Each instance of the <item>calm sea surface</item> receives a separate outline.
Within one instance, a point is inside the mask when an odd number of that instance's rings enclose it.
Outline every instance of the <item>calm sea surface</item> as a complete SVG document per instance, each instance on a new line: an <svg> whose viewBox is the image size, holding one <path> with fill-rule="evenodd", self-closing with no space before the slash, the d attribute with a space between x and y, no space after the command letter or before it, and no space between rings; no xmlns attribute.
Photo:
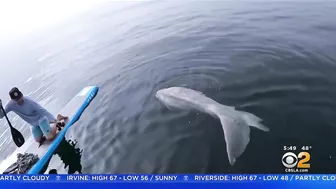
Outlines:
<svg viewBox="0 0 336 189"><path fill-rule="evenodd" d="M75 18L49 28L0 45L0 98L7 102L9 89L15 85L34 98L56 115L84 86L99 85L100 92L78 121L68 132L64 141L53 157L49 166L62 172L101 173L282 173L284 169L281 160L284 153L283 147L292 145L298 148L309 145L311 173L336 173L336 3L325 1L297 2L285 1L244 1L182 2L168 2L108 3L93 7ZM168 109L154 97L157 90L173 86L182 86L201 91L214 100L257 115L272 130L268 133L251 128L251 140L246 150L233 167L229 165L223 132L219 121L204 113ZM9 156L16 149L4 120L0 121L0 161ZM15 126L27 137L31 136L28 126L13 114L9 115Z"/></svg>

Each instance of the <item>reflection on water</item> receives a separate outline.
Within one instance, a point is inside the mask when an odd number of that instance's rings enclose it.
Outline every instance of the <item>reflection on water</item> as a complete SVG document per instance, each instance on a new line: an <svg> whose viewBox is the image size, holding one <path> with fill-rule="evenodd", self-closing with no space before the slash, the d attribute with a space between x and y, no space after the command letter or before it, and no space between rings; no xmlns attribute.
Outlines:
<svg viewBox="0 0 336 189"><path fill-rule="evenodd" d="M52 157L49 161L49 162L45 168L41 170L41 173L45 173L47 172L50 174L61 173L65 172L69 174L73 174L77 173L81 174L82 172L81 158L82 156L82 149L78 148L76 148L77 141L75 139L74 141L70 139L68 140L64 137L57 149L55 150L54 155L58 156L62 163L64 165L63 170L61 168L50 166L50 161L54 158Z"/></svg>

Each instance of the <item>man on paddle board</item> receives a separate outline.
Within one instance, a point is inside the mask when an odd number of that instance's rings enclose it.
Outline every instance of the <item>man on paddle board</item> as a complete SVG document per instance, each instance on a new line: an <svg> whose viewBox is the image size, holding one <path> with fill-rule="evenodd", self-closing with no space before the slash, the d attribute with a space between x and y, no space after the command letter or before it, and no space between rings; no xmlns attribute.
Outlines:
<svg viewBox="0 0 336 189"><path fill-rule="evenodd" d="M31 130L34 138L36 142L43 142L44 137L49 140L52 140L56 135L58 121L67 119L67 117L60 115L57 116L57 119L48 111L28 96L24 96L20 90L16 86L10 90L9 95L11 99L4 108L5 112L0 111L0 119L4 117L4 115L12 111L14 112L25 121L31 125ZM49 124L43 124L43 120L44 122L46 118ZM2 102L0 98L0 106L2 106Z"/></svg>

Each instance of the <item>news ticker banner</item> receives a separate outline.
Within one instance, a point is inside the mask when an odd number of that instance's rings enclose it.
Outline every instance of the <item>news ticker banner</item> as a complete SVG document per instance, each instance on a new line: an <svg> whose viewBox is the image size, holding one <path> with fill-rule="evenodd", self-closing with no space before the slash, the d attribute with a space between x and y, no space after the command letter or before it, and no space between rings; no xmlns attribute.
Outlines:
<svg viewBox="0 0 336 189"><path fill-rule="evenodd" d="M282 183L301 182L307 182L312 181L330 183L336 183L336 174L297 174L213 174L209 175L203 174L159 174L155 175L151 174L90 174L78 174L74 175L0 175L0 183L9 182L56 182L63 183L69 182L88 183L215 183L213 182L222 183L266 183L264 182L273 183L278 182Z"/></svg>

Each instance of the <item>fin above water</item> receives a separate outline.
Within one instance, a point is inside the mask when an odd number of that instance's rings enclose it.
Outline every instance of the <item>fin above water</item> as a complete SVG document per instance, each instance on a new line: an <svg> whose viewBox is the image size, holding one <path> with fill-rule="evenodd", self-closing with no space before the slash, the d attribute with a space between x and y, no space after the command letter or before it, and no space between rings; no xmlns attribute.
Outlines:
<svg viewBox="0 0 336 189"><path fill-rule="evenodd" d="M259 122L263 121L262 120L262 119L250 113L242 111L238 111L243 114L242 115L242 116L246 122L249 126L252 126L266 132L268 132L270 129Z"/></svg>
<svg viewBox="0 0 336 189"><path fill-rule="evenodd" d="M250 129L248 125L243 122L238 122L232 119L228 119L226 115L219 112L217 115L220 120L224 134L226 143L226 146L229 162L232 166L233 165L235 164L236 160L245 150L250 140Z"/></svg>

